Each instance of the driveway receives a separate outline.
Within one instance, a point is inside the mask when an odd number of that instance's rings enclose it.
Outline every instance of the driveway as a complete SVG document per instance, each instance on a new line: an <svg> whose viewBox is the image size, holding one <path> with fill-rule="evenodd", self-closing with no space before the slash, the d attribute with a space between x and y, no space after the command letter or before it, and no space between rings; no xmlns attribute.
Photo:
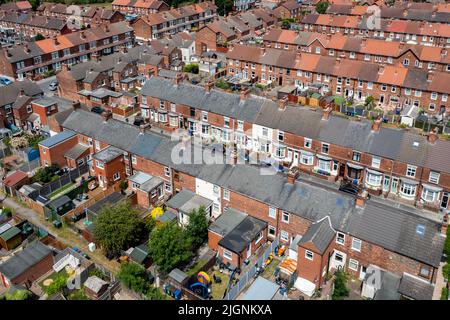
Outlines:
<svg viewBox="0 0 450 320"><path fill-rule="evenodd" d="M51 82L56 80L56 76L52 76L38 81L36 81L36 83L43 91L46 96L53 96L53 92L49 90L49 85Z"/></svg>

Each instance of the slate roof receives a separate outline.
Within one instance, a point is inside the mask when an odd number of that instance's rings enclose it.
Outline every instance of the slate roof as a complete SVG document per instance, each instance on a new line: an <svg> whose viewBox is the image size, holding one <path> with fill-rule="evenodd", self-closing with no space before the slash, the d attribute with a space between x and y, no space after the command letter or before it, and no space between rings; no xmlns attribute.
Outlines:
<svg viewBox="0 0 450 320"><path fill-rule="evenodd" d="M321 220L311 225L303 236L299 242L299 244L305 244L310 242L318 249L321 254L325 252L328 247L330 243L334 238L336 232L333 229L329 217L327 216Z"/></svg>
<svg viewBox="0 0 450 320"><path fill-rule="evenodd" d="M85 151L89 149L89 146L87 146L79 143L67 151L64 155L64 157L75 160L79 158Z"/></svg>
<svg viewBox="0 0 450 320"><path fill-rule="evenodd" d="M235 228L219 241L219 245L224 248L232 251L239 254L246 248L249 243L255 239L259 232L263 231L267 227L268 223L262 220L255 218L251 216L246 216L242 222L238 224Z"/></svg>
<svg viewBox="0 0 450 320"><path fill-rule="evenodd" d="M21 88L26 96L32 97L36 97L43 94L42 89L34 82L27 80L22 81L16 81L9 85L0 87L0 106L4 106L9 104L13 104L19 96Z"/></svg>
<svg viewBox="0 0 450 320"><path fill-rule="evenodd" d="M108 204L113 204L117 203L126 198L127 197L120 192L115 192L98 201L91 206L86 209L95 214L98 214L102 208L104 206Z"/></svg>
<svg viewBox="0 0 450 320"><path fill-rule="evenodd" d="M168 201L166 202L166 206L173 209L178 210L184 213L189 215L192 211L197 209L201 206L206 208L210 206L214 202L210 200L198 195L191 191L187 189L183 189Z"/></svg>
<svg viewBox="0 0 450 320"><path fill-rule="evenodd" d="M213 232L224 237L241 223L245 218L247 214L231 208L229 208L221 214L209 227L208 229Z"/></svg>
<svg viewBox="0 0 450 320"><path fill-rule="evenodd" d="M338 192L335 186L318 184L311 181L298 180L293 184L287 183L285 176L280 174L270 175L261 175L259 167L247 165L225 165L219 164L206 166L193 164L173 163L170 156L173 148L178 142L172 141L167 137L151 132L140 134L137 127L112 119L105 123L102 117L83 110L73 111L63 124L63 127L107 143L161 164L211 183L215 184L299 216L313 222L329 216L333 227L337 231L346 232L356 237L428 264L435 266L439 265L444 239L439 230L439 224L417 215L413 209L406 210L368 200L364 208L355 208L354 197ZM425 225L425 233L420 237L415 231L418 224ZM314 127L311 121L307 127ZM122 132L117 136L116 132Z"/></svg>
<svg viewBox="0 0 450 320"><path fill-rule="evenodd" d="M31 267L35 265L41 261L50 254L52 253L51 249L39 241L36 241L28 246L23 250L13 256L5 262L0 265L0 273L6 276L10 280L15 278L19 276L25 272Z"/></svg>
<svg viewBox="0 0 450 320"><path fill-rule="evenodd" d="M75 136L77 135L72 131L66 130L59 133L40 142L38 144L44 147L50 148L54 146Z"/></svg>
<svg viewBox="0 0 450 320"><path fill-rule="evenodd" d="M123 151L117 148L110 146L94 154L93 156L95 159L106 163L111 161L122 155L123 155Z"/></svg>
<svg viewBox="0 0 450 320"><path fill-rule="evenodd" d="M411 298L415 300L432 300L433 293L434 289L434 285L424 280L414 276L404 273L400 283L399 290L398 288L399 293L407 297Z"/></svg>

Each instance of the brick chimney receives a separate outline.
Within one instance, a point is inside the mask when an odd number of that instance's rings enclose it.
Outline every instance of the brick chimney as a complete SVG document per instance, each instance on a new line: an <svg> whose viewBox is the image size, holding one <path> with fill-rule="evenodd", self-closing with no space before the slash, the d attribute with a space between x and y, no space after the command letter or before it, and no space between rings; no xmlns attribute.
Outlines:
<svg viewBox="0 0 450 320"><path fill-rule="evenodd" d="M434 72L432 71L428 71L427 76L427 81L430 82L433 80L434 76Z"/></svg>
<svg viewBox="0 0 450 320"><path fill-rule="evenodd" d="M174 84L176 85L180 84L183 79L183 75L181 73L177 73L175 78L174 79Z"/></svg>
<svg viewBox="0 0 450 320"><path fill-rule="evenodd" d="M60 44L57 37L55 37L54 40L54 45L57 46Z"/></svg>
<svg viewBox="0 0 450 320"><path fill-rule="evenodd" d="M127 54L128 50L126 46L124 45L120 47L120 52L125 54L126 52Z"/></svg>
<svg viewBox="0 0 450 320"><path fill-rule="evenodd" d="M205 85L205 90L208 94L214 86L214 82L212 81L208 81Z"/></svg>
<svg viewBox="0 0 450 320"><path fill-rule="evenodd" d="M444 237L447 233L448 225L448 214L444 213L443 219L440 230L442 235L444 235Z"/></svg>
<svg viewBox="0 0 450 320"><path fill-rule="evenodd" d="M62 63L61 67L61 71L69 71L69 65L65 63Z"/></svg>
<svg viewBox="0 0 450 320"><path fill-rule="evenodd" d="M429 143L434 144L438 139L438 131L437 127L433 128L429 133L427 139Z"/></svg>
<svg viewBox="0 0 450 320"><path fill-rule="evenodd" d="M6 55L6 57L12 57L12 55L10 51L8 50L10 49L6 49L5 51Z"/></svg>
<svg viewBox="0 0 450 320"><path fill-rule="evenodd" d="M448 52L446 48L442 48L441 51L441 56L443 57L447 56Z"/></svg>
<svg viewBox="0 0 450 320"><path fill-rule="evenodd" d="M287 183L291 184L295 184L294 183L297 178L299 174L299 172L298 167L293 167L288 171L287 176Z"/></svg>
<svg viewBox="0 0 450 320"><path fill-rule="evenodd" d="M81 39L85 39L86 37L85 32L83 31L80 32L80 37Z"/></svg>
<svg viewBox="0 0 450 320"><path fill-rule="evenodd" d="M72 107L75 111L76 110L81 108L81 103L78 101L72 101Z"/></svg>
<svg viewBox="0 0 450 320"><path fill-rule="evenodd" d="M112 118L112 112L110 110L106 110L106 111L102 113L102 117L104 121L105 122L106 122Z"/></svg>
<svg viewBox="0 0 450 320"><path fill-rule="evenodd" d="M367 39L365 38L363 38L361 42L361 46L364 47L367 45Z"/></svg>
<svg viewBox="0 0 450 320"><path fill-rule="evenodd" d="M372 131L375 132L379 132L381 127L381 124L382 120L380 116L376 119L375 119L372 125Z"/></svg>
<svg viewBox="0 0 450 320"><path fill-rule="evenodd" d="M287 97L283 97L283 98L278 100L278 108L280 111L284 111L286 108L287 103L288 99Z"/></svg>
<svg viewBox="0 0 450 320"><path fill-rule="evenodd" d="M233 143L231 152L230 156L231 158L232 164L234 167L237 163L238 157L237 145L234 143Z"/></svg>
<svg viewBox="0 0 450 320"><path fill-rule="evenodd" d="M250 90L247 88L248 89L243 89L240 94L240 101L242 101L246 100L249 94Z"/></svg>
<svg viewBox="0 0 450 320"><path fill-rule="evenodd" d="M91 59L91 61L98 62L99 60L99 56L97 52L93 52L95 53L92 53L90 57Z"/></svg>
<svg viewBox="0 0 450 320"><path fill-rule="evenodd" d="M384 72L384 66L379 66L379 69L378 74L383 74Z"/></svg>
<svg viewBox="0 0 450 320"><path fill-rule="evenodd" d="M107 33L109 33L110 30L108 24L105 24L104 31Z"/></svg>
<svg viewBox="0 0 450 320"><path fill-rule="evenodd" d="M144 134L147 126L145 124L141 124L139 128L139 134Z"/></svg>
<svg viewBox="0 0 450 320"><path fill-rule="evenodd" d="M332 107L329 105L323 110L322 119L323 120L329 120L330 115L332 111Z"/></svg>
<svg viewBox="0 0 450 320"><path fill-rule="evenodd" d="M19 92L19 96L22 97L25 95L25 92L23 88L21 88Z"/></svg>
<svg viewBox="0 0 450 320"><path fill-rule="evenodd" d="M402 51L403 50L405 46L404 47L404 43L400 42L399 45L399 50Z"/></svg>
<svg viewBox="0 0 450 320"><path fill-rule="evenodd" d="M266 53L266 48L262 47L264 48L260 48L261 56L264 56Z"/></svg>
<svg viewBox="0 0 450 320"><path fill-rule="evenodd" d="M24 46L24 50L26 53L30 53L31 51L28 45L26 43Z"/></svg>
<svg viewBox="0 0 450 320"><path fill-rule="evenodd" d="M357 207L364 207L368 196L368 192L365 190L364 190L359 194L357 195L355 203Z"/></svg>

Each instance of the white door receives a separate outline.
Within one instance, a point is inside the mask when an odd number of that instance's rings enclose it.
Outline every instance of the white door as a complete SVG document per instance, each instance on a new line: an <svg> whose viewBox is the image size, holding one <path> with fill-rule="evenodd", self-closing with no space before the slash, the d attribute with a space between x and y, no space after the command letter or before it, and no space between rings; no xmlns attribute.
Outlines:
<svg viewBox="0 0 450 320"><path fill-rule="evenodd" d="M299 153L298 151L294 151L294 156L293 165L296 166L299 164Z"/></svg>
<svg viewBox="0 0 450 320"><path fill-rule="evenodd" d="M365 266L361 266L360 271L359 280L362 280L360 281L364 280L366 274L367 268Z"/></svg>
<svg viewBox="0 0 450 320"><path fill-rule="evenodd" d="M345 268L346 258L346 254L342 252L335 250L334 251L332 255L330 263L329 270L334 269L342 268L344 269Z"/></svg>
<svg viewBox="0 0 450 320"><path fill-rule="evenodd" d="M251 243L249 243L247 247L247 253L246 258L249 259L251 255Z"/></svg>

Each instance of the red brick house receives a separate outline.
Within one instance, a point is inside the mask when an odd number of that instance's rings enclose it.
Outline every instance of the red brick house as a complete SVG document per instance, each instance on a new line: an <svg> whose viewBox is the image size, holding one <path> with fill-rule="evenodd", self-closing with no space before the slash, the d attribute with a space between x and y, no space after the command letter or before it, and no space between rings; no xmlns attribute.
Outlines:
<svg viewBox="0 0 450 320"><path fill-rule="evenodd" d="M125 166L123 156L123 151L114 147L110 146L94 154L93 158L94 160L92 171L94 176L98 179L100 187L105 189L110 186L117 183L121 180L125 178Z"/></svg>
<svg viewBox="0 0 450 320"><path fill-rule="evenodd" d="M65 153L76 145L77 145L78 141L77 135L73 132L69 131L64 131L42 141L38 144L40 156L41 165L45 166L49 166L53 164L57 164L61 168L66 166L67 164L65 157L64 158Z"/></svg>

